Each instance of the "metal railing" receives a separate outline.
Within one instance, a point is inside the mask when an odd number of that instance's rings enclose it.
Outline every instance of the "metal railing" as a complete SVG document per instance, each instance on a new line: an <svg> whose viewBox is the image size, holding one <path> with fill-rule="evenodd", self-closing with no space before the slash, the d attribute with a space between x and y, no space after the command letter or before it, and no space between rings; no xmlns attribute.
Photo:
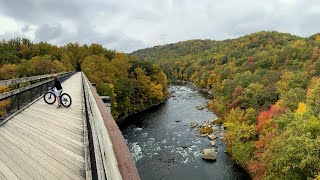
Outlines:
<svg viewBox="0 0 320 180"><path fill-rule="evenodd" d="M107 107L98 94L85 75L82 73L83 88L83 92L85 105L85 111L88 133L90 158L92 179L96 179L103 180L107 179L118 180L139 180L140 178L132 157L125 140L120 131L111 114Z"/></svg>
<svg viewBox="0 0 320 180"><path fill-rule="evenodd" d="M7 80L1 80L0 82L0 86L7 86L17 84L33 81L49 78L53 77L52 76L52 74L43 74L45 75L40 75L27 77L11 79ZM60 72L62 73L57 73L57 76L60 76L69 72Z"/></svg>
<svg viewBox="0 0 320 180"><path fill-rule="evenodd" d="M50 74L46 74L48 75L44 75L29 77L0 81L0 86L12 86L21 83L25 83L29 81L30 85L20 88L15 89L11 91L0 94L0 123L8 117L33 101L44 94L44 93L49 90L47 89L53 85L53 80L49 77L53 76ZM76 72L67 72L65 73L59 73L58 76L59 81L62 82L71 76Z"/></svg>

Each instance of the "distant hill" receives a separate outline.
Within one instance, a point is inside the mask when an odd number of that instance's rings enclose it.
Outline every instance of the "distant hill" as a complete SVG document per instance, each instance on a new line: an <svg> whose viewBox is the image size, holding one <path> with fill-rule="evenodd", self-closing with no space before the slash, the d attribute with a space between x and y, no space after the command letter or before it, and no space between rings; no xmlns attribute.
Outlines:
<svg viewBox="0 0 320 180"><path fill-rule="evenodd" d="M267 40L271 39L276 45L282 46L286 45L292 41L300 39L305 39L300 37L286 33L282 33L273 31L273 32L262 31L234 39L229 39L220 41L210 40L202 40L198 39L185 41L169 44L156 46L149 48L142 49L132 52L131 54L135 55L144 60L153 61L157 61L165 59L170 59L193 54L203 53L206 51L213 53L221 52L222 48L232 49L233 51L237 44L246 42L246 48L251 49L261 45L265 45L269 43ZM316 35L306 38L309 39L313 39ZM249 40L255 40L248 43L247 41Z"/></svg>
<svg viewBox="0 0 320 180"><path fill-rule="evenodd" d="M150 48L142 49L132 52L131 54L135 55L144 60L151 61L157 61L166 60L179 57L184 56L207 52L214 53L221 53L223 52L228 53L228 51L235 51L248 50L256 48L262 45L264 46L268 45L275 45L278 47L282 47L290 44L290 42L298 40L304 40L308 42L312 42L318 34L313 35L308 38L304 38L286 33L282 33L274 31L271 32L267 31L262 31L248 35L247 35L234 39L229 39L221 41L209 40L208 39L204 40L197 39L193 40L183 41L175 43L158 46L155 46ZM245 43L244 46L238 46L243 43Z"/></svg>
<svg viewBox="0 0 320 180"><path fill-rule="evenodd" d="M170 78L175 78L189 80L188 78L184 78L182 74L189 77L192 74L180 71L180 77L177 77L177 73L170 70L167 68L174 66L172 63L181 64L182 62L189 65L184 66L185 71L194 61L203 66L206 66L207 70L213 70L215 65L222 65L232 61L234 63L238 66L242 65L247 61L252 61L261 68L278 69L296 69L297 63L292 64L293 60L301 61L305 61L311 58L313 52L313 48L318 46L320 39L320 35L316 34L307 38L304 38L286 33L263 31L233 39L229 39L221 41L207 40L191 40L143 49L132 52L131 55L135 55L145 61L155 62L161 65ZM266 57L273 57L273 64L270 62L272 61ZM194 65L191 69L193 70Z"/></svg>
<svg viewBox="0 0 320 180"><path fill-rule="evenodd" d="M184 41L172 44L169 44L161 46L155 46L151 48L149 48L138 50L132 53L133 54L146 60L155 60L163 58L176 58L182 56L188 55L189 54L193 54L200 53L211 48L215 45L215 41L209 40L187 40L189 41Z"/></svg>

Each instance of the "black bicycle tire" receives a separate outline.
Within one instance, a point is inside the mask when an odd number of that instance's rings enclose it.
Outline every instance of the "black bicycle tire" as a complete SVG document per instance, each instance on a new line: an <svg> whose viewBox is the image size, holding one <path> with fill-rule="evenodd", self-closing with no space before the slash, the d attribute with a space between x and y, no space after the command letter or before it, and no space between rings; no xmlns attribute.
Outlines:
<svg viewBox="0 0 320 180"><path fill-rule="evenodd" d="M46 92L43 97L45 102L48 104L54 104L56 101L56 95L50 92ZM54 101L52 102L48 102L46 99L46 94L50 94L54 96Z"/></svg>
<svg viewBox="0 0 320 180"><path fill-rule="evenodd" d="M60 97L60 101L62 101L63 97L64 96L68 96L70 100L70 103L67 105L66 105L61 102L62 105L67 108L71 106L72 102L71 96L69 94L65 93L63 93Z"/></svg>

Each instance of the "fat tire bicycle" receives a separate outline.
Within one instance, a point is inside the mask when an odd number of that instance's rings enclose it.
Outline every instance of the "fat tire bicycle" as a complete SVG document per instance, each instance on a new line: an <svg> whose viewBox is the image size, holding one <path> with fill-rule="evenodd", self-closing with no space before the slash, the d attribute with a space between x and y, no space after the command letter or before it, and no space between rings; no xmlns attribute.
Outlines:
<svg viewBox="0 0 320 180"><path fill-rule="evenodd" d="M43 97L45 102L48 104L54 104L56 101L56 91L52 88L47 92L45 93ZM66 108L71 106L72 102L72 100L70 95L66 93L62 93L60 97L61 104L65 107L66 107Z"/></svg>

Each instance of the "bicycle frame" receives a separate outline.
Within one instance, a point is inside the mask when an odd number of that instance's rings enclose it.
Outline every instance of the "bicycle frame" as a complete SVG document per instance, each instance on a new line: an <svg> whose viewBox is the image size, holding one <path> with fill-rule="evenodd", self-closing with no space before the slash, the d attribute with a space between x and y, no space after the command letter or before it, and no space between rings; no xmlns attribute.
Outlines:
<svg viewBox="0 0 320 180"><path fill-rule="evenodd" d="M51 99L51 94L55 94L53 95L57 96L58 92L53 89L55 88L51 88L49 92L51 93L50 96ZM61 93L62 95L62 92ZM61 96L61 95L60 94L60 96Z"/></svg>

